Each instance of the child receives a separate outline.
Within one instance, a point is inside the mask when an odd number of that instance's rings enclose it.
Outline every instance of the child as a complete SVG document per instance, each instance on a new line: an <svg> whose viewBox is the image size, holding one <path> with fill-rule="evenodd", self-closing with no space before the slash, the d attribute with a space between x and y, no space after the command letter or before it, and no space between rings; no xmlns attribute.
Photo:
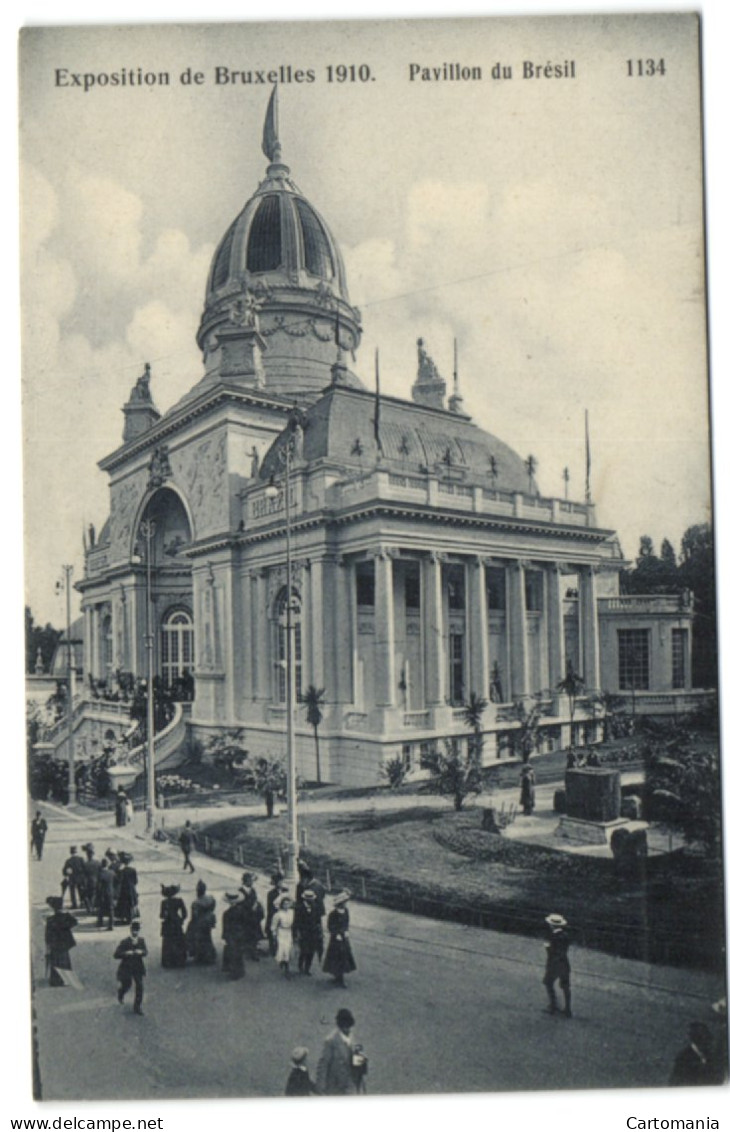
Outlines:
<svg viewBox="0 0 730 1132"><path fill-rule="evenodd" d="M355 1044L352 1048L352 1072L357 1094L361 1094L366 1092L365 1077L368 1071L368 1059L361 1044Z"/></svg>
<svg viewBox="0 0 730 1132"><path fill-rule="evenodd" d="M276 958L286 978L290 978L289 964L293 948L293 927L294 915L291 898L284 894L279 901L278 909L272 919L271 924L272 934L276 941Z"/></svg>
<svg viewBox="0 0 730 1132"><path fill-rule="evenodd" d="M309 1076L307 1065L308 1049L302 1046L294 1049L291 1056L292 1066L285 1088L285 1096L306 1096L315 1095L319 1092Z"/></svg>

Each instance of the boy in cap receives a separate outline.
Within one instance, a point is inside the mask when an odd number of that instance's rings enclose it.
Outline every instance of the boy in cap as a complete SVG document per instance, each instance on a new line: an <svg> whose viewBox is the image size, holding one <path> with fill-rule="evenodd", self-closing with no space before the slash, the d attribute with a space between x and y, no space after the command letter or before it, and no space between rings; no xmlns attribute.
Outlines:
<svg viewBox="0 0 730 1132"><path fill-rule="evenodd" d="M318 1089L310 1077L307 1066L308 1048L299 1045L291 1053L291 1069L285 1087L285 1096L309 1096L318 1094Z"/></svg>
<svg viewBox="0 0 730 1132"><path fill-rule="evenodd" d="M557 980L564 996L564 1013L567 1018L572 1018L570 979L570 964L568 958L568 951L570 943L567 920L559 913L552 913L545 918L549 931L549 937L545 945L547 953L545 974L543 980L547 990L549 1002L547 1013L555 1014L558 1010L554 985Z"/></svg>

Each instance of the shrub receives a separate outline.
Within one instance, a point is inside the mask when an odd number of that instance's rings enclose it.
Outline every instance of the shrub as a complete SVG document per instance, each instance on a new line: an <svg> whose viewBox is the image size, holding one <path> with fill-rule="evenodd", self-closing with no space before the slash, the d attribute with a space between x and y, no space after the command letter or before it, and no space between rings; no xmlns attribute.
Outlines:
<svg viewBox="0 0 730 1132"><path fill-rule="evenodd" d="M385 779L389 787L394 789L403 785L411 770L401 756L395 756L386 761L380 770L380 776Z"/></svg>

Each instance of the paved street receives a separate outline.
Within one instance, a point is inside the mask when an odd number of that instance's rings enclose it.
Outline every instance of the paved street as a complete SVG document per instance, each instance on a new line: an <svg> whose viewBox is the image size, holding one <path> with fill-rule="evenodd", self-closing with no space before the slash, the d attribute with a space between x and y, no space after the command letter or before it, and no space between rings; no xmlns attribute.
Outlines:
<svg viewBox="0 0 730 1132"><path fill-rule="evenodd" d="M110 814L77 817L48 805L49 832L43 862L30 864L40 1076L44 1100L281 1095L293 1045L308 1045L311 1071L338 1007L346 1004L357 1018L356 1035L370 1054L370 1093L469 1091L665 1085L675 1052L684 1042L687 1022L708 1016L710 1003L722 993L720 980L701 973L654 967L577 948L573 950L574 1019L545 1015L541 942L351 904L351 935L358 966L347 990L335 990L325 975L285 981L271 959L247 965L246 978L229 984L217 968L161 969L158 920L161 883L180 883L188 907L200 876L218 900L219 925L223 892L239 883L240 869L198 856L196 876L181 873L181 857L171 845L150 845L114 827ZM59 891L61 867L70 846L92 839L99 858L107 845L131 849L138 869L143 932L150 950L143 1018L116 1004L114 947L126 930L97 931L91 917L81 916L72 961L85 989L49 988L44 977L42 925L46 895ZM267 862L253 862L260 874L259 893L264 894Z"/></svg>

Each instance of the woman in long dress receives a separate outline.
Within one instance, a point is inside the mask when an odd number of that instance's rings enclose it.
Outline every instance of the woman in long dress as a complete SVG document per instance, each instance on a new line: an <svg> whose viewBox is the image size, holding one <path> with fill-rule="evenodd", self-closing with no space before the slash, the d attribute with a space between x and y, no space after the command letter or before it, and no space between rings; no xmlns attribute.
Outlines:
<svg viewBox="0 0 730 1132"><path fill-rule="evenodd" d="M69 913L62 910L62 896L49 896L46 902L53 912L46 921L45 934L46 957L49 976L49 985L56 987L66 985L58 970L71 970L70 950L76 945L72 930L78 923L77 919Z"/></svg>
<svg viewBox="0 0 730 1132"><path fill-rule="evenodd" d="M215 908L216 904L215 898L207 893L206 883L200 880L196 888L196 899L192 902L190 919L186 933L187 949L189 957L199 964L210 965L216 963L216 951L212 939L212 931L216 924Z"/></svg>
<svg viewBox="0 0 730 1132"><path fill-rule="evenodd" d="M137 890L138 878L137 872L132 866L133 856L125 851L121 851L119 855L120 867L117 874L118 888L118 894L115 911L117 921L122 924L130 924L137 915L138 907L138 894Z"/></svg>
<svg viewBox="0 0 730 1132"><path fill-rule="evenodd" d="M162 886L162 900L160 910L162 944L161 961L163 968L175 968L184 967L186 963L186 946L183 928L184 923L187 918L187 910L183 900L178 895L180 886Z"/></svg>
<svg viewBox="0 0 730 1132"><path fill-rule="evenodd" d="M271 931L276 941L276 959L287 980L290 976L289 964L291 960L293 945L293 934L294 912L291 898L284 894L280 899L278 908L271 921Z"/></svg>
<svg viewBox="0 0 730 1132"><path fill-rule="evenodd" d="M520 791L520 803L522 806L524 815L530 816L535 808L535 773L531 764L528 761L522 768L521 772Z"/></svg>
<svg viewBox="0 0 730 1132"><path fill-rule="evenodd" d="M346 889L333 899L333 908L328 917L327 926L329 940L322 968L324 972L333 975L335 985L345 987L344 975L356 969L356 965L349 940L349 912L346 905L350 898L350 893Z"/></svg>

